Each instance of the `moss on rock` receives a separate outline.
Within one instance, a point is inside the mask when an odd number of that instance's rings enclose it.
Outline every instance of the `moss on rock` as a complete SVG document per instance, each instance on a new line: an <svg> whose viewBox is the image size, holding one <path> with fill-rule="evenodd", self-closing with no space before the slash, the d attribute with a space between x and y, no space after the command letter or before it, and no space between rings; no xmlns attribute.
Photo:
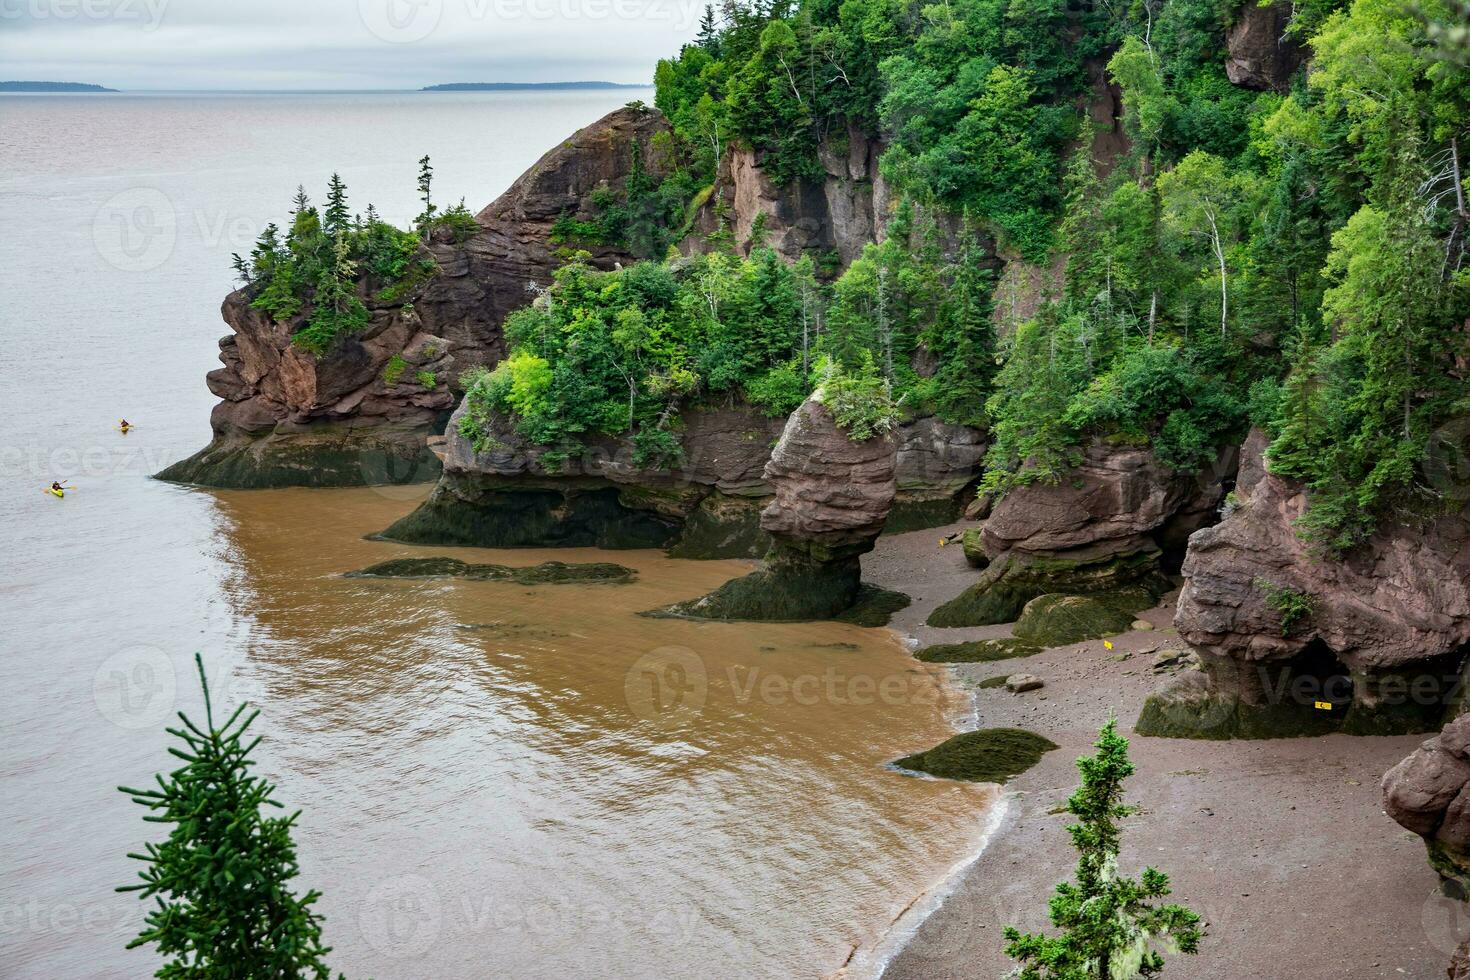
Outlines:
<svg viewBox="0 0 1470 980"><path fill-rule="evenodd" d="M770 548L770 538L760 527L760 511L769 498L728 495L715 489L704 498L685 521L677 539L669 549L669 557L695 559L720 559L760 557Z"/></svg>
<svg viewBox="0 0 1470 980"><path fill-rule="evenodd" d="M976 687L980 689L989 689L1004 688L1009 675L1000 675L993 677L987 678L979 682Z"/></svg>
<svg viewBox="0 0 1470 980"><path fill-rule="evenodd" d="M893 506L884 524L883 533L888 534L902 533L943 526L954 522L962 516L964 506L957 493L940 491L898 490Z"/></svg>
<svg viewBox="0 0 1470 980"><path fill-rule="evenodd" d="M845 562L773 561L749 574L730 581L707 595L648 612L649 616L721 620L743 620L777 622L828 620L848 611L856 604L861 587L859 562L855 558Z"/></svg>
<svg viewBox="0 0 1470 980"><path fill-rule="evenodd" d="M1011 638L997 638L949 644L936 644L924 648L915 654L917 660L932 663L983 663L1030 656L1040 652L1042 647L1022 640Z"/></svg>
<svg viewBox="0 0 1470 980"><path fill-rule="evenodd" d="M928 618L928 625L942 627L990 625L1015 621L1027 602L1039 596L1053 593L1092 594L1137 586L1158 597L1169 590L1170 584L1158 569L1159 550L1151 547L1122 555L1111 555L1094 560L1028 557L1009 554L996 558L982 573L980 579L955 598L937 608Z"/></svg>
<svg viewBox="0 0 1470 980"><path fill-rule="evenodd" d="M524 547L596 547L610 549L665 548L678 534L679 522L654 512L630 509L620 502L617 488L595 485L548 488L465 488L464 495L442 482L424 503L375 537L409 543L507 548Z"/></svg>
<svg viewBox="0 0 1470 980"><path fill-rule="evenodd" d="M984 569L989 565L990 560L983 547L982 530L978 527L965 529L961 537L963 553L968 564L973 568Z"/></svg>
<svg viewBox="0 0 1470 980"><path fill-rule="evenodd" d="M288 487L334 488L374 485L396 485L431 482L440 476L441 464L424 443L424 436L417 434L400 439L373 440L361 435L353 448L343 448L346 437L334 431L294 439L267 438L255 441L217 439L199 452L156 473L155 480L222 489L266 489Z"/></svg>
<svg viewBox="0 0 1470 980"><path fill-rule="evenodd" d="M866 583L862 583L852 606L831 618L836 621L858 626L873 628L886 626L894 614L910 605L912 600L905 594Z"/></svg>
<svg viewBox="0 0 1470 980"><path fill-rule="evenodd" d="M345 577L400 578L424 579L437 578L461 578L479 581L510 581L524 585L591 583L625 583L633 581L636 576L634 569L606 562L573 564L553 561L533 566L518 567L495 564L468 563L450 557L395 558L357 571L347 573Z"/></svg>
<svg viewBox="0 0 1470 980"><path fill-rule="evenodd" d="M1128 631L1137 613L1153 605L1155 597L1141 588L1094 595L1068 595L1052 594L1040 596L1027 602L1012 632L1017 639L1044 647L1056 647Z"/></svg>
<svg viewBox="0 0 1470 980"><path fill-rule="evenodd" d="M926 751L896 760L895 766L943 778L970 781L1003 783L1035 766L1046 752L1056 749L1057 745L1044 737L1025 730L1012 728L994 728L961 733Z"/></svg>

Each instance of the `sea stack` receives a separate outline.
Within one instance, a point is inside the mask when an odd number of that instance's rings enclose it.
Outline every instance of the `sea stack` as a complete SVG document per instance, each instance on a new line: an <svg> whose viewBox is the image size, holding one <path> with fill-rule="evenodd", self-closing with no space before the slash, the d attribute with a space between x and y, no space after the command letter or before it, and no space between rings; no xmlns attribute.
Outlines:
<svg viewBox="0 0 1470 980"><path fill-rule="evenodd" d="M829 619L850 611L859 600L861 585L861 556L871 550L891 511L896 493L896 440L890 432L854 442L838 424L819 389L791 414L763 474L775 494L760 516L761 527L773 541L758 571L730 582L706 596L670 607L663 613L710 619L784 621Z"/></svg>

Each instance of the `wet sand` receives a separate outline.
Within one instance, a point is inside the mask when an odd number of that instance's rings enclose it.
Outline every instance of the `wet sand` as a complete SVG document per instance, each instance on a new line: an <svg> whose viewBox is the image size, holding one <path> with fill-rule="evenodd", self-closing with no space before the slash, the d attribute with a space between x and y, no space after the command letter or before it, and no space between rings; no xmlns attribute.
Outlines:
<svg viewBox="0 0 1470 980"><path fill-rule="evenodd" d="M972 688L985 678L1025 671L1044 678L1044 689L1015 696L1002 689L973 690L979 727L1018 726L1044 734L1061 747L1007 786L1008 813L989 845L883 974L892 980L1002 977L1014 964L1004 954L1003 926L1050 932L1045 905L1057 882L1070 877L1076 859L1065 832L1067 816L1056 812L1079 781L1073 760L1088 751L1099 727L1115 713L1139 771L1127 782L1128 798L1145 809L1126 823L1121 869L1132 876L1148 863L1171 875L1175 899L1200 913L1209 925L1198 956L1166 956L1166 975L1176 980L1441 978L1453 948L1470 932L1470 910L1440 895L1420 840L1391 821L1380 809L1379 778L1426 736L1371 738L1342 736L1264 741L1212 742L1135 737L1130 734L1145 696L1166 679L1151 672L1153 650L1180 646L1172 630L1173 594L1142 617L1159 628L1113 637L1113 651L1094 641L1048 650L1029 658L953 667L956 682ZM957 544L938 548L938 538L956 527L884 537L865 562L865 579L912 595L914 604L896 616L891 627L923 644L1008 635L1010 626L934 630L921 624L930 612L975 579Z"/></svg>

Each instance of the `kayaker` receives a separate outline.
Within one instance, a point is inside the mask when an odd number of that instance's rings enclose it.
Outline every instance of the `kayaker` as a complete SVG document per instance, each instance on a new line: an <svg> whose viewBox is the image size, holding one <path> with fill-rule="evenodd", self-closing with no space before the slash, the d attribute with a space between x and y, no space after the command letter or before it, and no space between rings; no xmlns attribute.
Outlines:
<svg viewBox="0 0 1470 980"><path fill-rule="evenodd" d="M64 491L66 489L56 481L53 482L50 489L54 492Z"/></svg>
<svg viewBox="0 0 1470 980"><path fill-rule="evenodd" d="M126 419L122 419L119 424L119 428L125 431L131 427L131 425Z"/></svg>

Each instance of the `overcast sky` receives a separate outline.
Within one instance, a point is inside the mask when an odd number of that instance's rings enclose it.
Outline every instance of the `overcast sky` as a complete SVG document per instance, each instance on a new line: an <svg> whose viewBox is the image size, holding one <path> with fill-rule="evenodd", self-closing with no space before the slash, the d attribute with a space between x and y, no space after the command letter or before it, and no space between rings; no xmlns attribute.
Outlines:
<svg viewBox="0 0 1470 980"><path fill-rule="evenodd" d="M655 61L695 35L704 0L0 0L0 79L90 82L120 89L324 89L414 88L443 82L600 80L650 84Z"/></svg>

